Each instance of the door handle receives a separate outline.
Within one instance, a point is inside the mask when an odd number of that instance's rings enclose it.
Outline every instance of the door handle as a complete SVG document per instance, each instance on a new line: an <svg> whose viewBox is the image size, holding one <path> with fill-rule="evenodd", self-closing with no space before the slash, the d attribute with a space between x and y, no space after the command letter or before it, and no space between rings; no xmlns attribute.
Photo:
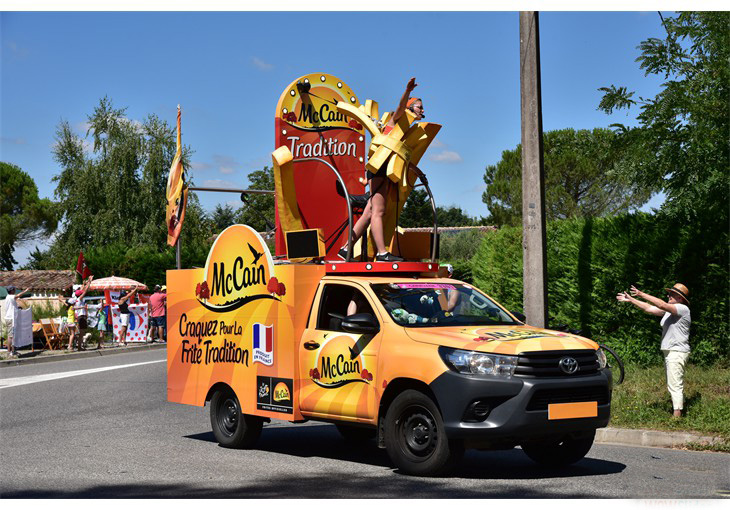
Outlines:
<svg viewBox="0 0 730 510"><path fill-rule="evenodd" d="M320 344L314 341L308 341L303 344L305 349L310 350L314 350L320 347Z"/></svg>

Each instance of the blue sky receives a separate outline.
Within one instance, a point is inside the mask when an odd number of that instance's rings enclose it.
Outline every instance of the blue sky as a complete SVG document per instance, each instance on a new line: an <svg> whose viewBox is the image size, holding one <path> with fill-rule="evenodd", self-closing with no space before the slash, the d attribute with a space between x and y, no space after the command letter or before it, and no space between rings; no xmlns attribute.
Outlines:
<svg viewBox="0 0 730 510"><path fill-rule="evenodd" d="M152 112L174 126L177 103L183 107L182 140L194 150L192 174L195 184L247 187L246 174L269 164L274 142L274 111L279 95L292 80L307 73L327 72L347 82L362 102L366 97L379 101L382 110L394 108L410 76L417 77L416 95L423 98L428 120L444 126L420 166L426 172L438 205L457 205L475 217L489 214L481 199L485 166L499 161L502 150L513 149L520 142L519 37L518 12L441 12L419 13L383 12L108 12L2 12L1 16L0 160L18 165L35 179L41 197L54 197L52 177L60 171L51 154L57 125L66 119L81 136L86 133L86 118L105 94L118 107L127 107L128 118L141 121ZM635 61L640 41L665 34L657 11L643 12L542 12L540 18L544 130L605 127L614 122L633 124L636 111L608 116L597 110L601 86L624 85L646 98L657 94L662 80L645 76ZM219 202L238 206L236 195L200 193L202 205L210 211ZM34 244L17 249L15 257L23 264Z"/></svg>

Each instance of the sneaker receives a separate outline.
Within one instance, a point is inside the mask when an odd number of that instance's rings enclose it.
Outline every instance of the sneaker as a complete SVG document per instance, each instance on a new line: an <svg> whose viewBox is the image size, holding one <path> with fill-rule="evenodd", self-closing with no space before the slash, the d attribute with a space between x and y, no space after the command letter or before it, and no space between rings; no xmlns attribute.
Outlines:
<svg viewBox="0 0 730 510"><path fill-rule="evenodd" d="M377 254L375 257L375 261L378 262L401 262L405 260L404 258L397 256L394 255L389 252L385 252L384 254Z"/></svg>

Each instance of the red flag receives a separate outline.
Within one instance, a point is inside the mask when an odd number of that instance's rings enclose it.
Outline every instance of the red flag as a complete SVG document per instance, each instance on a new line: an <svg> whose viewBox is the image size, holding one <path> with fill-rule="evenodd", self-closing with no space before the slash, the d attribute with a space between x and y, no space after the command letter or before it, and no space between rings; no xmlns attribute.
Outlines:
<svg viewBox="0 0 730 510"><path fill-rule="evenodd" d="M80 252L77 262L76 271L79 275L81 277L82 281L87 279L92 273L87 265L82 252Z"/></svg>

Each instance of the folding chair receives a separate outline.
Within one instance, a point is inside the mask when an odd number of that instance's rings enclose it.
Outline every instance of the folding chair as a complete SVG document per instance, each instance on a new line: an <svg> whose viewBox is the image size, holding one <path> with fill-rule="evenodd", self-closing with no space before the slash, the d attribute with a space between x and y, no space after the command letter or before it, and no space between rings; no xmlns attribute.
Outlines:
<svg viewBox="0 0 730 510"><path fill-rule="evenodd" d="M50 320L53 328L54 333L58 336L60 343L60 347L62 348L68 343L70 335L68 328L61 318L55 318Z"/></svg>
<svg viewBox="0 0 730 510"><path fill-rule="evenodd" d="M56 348L61 348L61 340L60 335L56 332L53 324L51 319L40 319L39 321L41 325L43 334L45 338L47 349L53 350Z"/></svg>

